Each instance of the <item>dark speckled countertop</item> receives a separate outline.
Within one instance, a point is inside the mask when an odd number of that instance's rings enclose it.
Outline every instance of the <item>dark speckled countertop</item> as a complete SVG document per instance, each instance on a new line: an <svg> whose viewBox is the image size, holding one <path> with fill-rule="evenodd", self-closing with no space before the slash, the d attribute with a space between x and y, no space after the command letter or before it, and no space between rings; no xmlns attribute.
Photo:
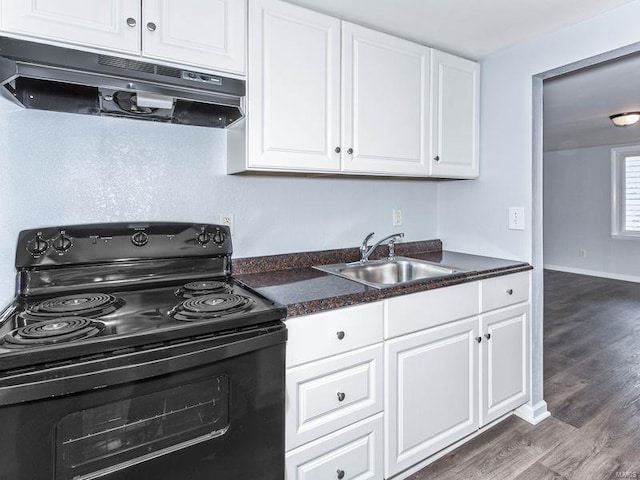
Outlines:
<svg viewBox="0 0 640 480"><path fill-rule="evenodd" d="M529 270L532 268L528 263L447 251L442 249L442 244L438 239L421 242L399 243L396 247L397 255L421 259L459 269L465 272L443 277L424 280L401 286L393 286L380 289L367 286L351 280L313 269L311 265L320 265L356 261L358 257L358 249L346 249L239 259L235 259L233 265L235 278L276 302L287 306L288 316L303 315L397 296ZM385 257L381 248L373 258Z"/></svg>

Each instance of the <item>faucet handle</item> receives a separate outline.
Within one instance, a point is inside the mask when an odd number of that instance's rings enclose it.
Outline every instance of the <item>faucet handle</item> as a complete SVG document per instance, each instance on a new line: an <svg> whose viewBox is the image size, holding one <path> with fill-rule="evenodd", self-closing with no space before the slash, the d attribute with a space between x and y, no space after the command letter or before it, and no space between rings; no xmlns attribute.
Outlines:
<svg viewBox="0 0 640 480"><path fill-rule="evenodd" d="M391 239L388 243L389 252L388 255L388 260L390 261L394 261L395 259L395 245L396 241L395 239Z"/></svg>

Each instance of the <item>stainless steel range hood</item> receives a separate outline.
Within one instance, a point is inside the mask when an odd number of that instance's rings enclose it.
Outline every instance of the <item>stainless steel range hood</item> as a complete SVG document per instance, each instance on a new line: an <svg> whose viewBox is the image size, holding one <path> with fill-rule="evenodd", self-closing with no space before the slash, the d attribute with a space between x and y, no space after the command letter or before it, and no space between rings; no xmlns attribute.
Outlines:
<svg viewBox="0 0 640 480"><path fill-rule="evenodd" d="M75 50L4 37L0 37L0 84L14 101L27 108L95 115L104 115L209 127L226 128L244 116L245 81L241 80L117 57Z"/></svg>

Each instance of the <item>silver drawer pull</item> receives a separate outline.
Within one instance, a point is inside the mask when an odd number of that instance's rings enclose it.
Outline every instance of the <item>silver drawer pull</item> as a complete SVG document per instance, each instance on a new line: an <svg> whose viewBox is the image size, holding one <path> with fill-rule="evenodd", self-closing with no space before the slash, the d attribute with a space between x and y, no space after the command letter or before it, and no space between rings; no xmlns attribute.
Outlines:
<svg viewBox="0 0 640 480"><path fill-rule="evenodd" d="M506 292L508 295L512 295L513 293L513 289L507 289Z"/></svg>
<svg viewBox="0 0 640 480"><path fill-rule="evenodd" d="M337 478L340 480L341 480L345 477L345 473L344 470L338 469L337 472Z"/></svg>
<svg viewBox="0 0 640 480"><path fill-rule="evenodd" d="M342 392L338 392L337 395L339 403L340 402L344 401L346 396L346 394Z"/></svg>
<svg viewBox="0 0 640 480"><path fill-rule="evenodd" d="M339 331L335 334L337 334L337 338L340 340L344 339L345 335L345 332L343 331Z"/></svg>
<svg viewBox="0 0 640 480"><path fill-rule="evenodd" d="M137 23L135 19L131 17L127 18L126 22L129 27L135 27Z"/></svg>

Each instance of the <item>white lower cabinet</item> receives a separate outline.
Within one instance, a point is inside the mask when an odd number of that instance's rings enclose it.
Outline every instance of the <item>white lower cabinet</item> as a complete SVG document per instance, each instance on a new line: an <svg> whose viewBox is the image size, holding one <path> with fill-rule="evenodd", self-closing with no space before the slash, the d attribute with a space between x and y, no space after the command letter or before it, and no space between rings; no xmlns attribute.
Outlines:
<svg viewBox="0 0 640 480"><path fill-rule="evenodd" d="M478 341L478 319L475 317L408 335L386 342L385 349L387 361L387 390L385 407L386 419L386 476L390 477L419 462L443 448L478 429Z"/></svg>
<svg viewBox="0 0 640 480"><path fill-rule="evenodd" d="M380 480L384 479L382 466L383 460L383 415L381 413L299 448L286 454L286 480Z"/></svg>
<svg viewBox="0 0 640 480"><path fill-rule="evenodd" d="M383 302L374 302L290 319L286 321L289 332L287 347L285 437L287 480L383 480Z"/></svg>
<svg viewBox="0 0 640 480"><path fill-rule="evenodd" d="M530 361L529 336L529 271L391 298L386 300L288 319L289 339L287 346L286 465L288 480L327 480L404 479L413 467L525 403L529 396Z"/></svg>
<svg viewBox="0 0 640 480"><path fill-rule="evenodd" d="M529 368L529 304L527 303L481 316L482 348L482 373L483 383L481 417L481 423L486 424L515 409L528 400Z"/></svg>

